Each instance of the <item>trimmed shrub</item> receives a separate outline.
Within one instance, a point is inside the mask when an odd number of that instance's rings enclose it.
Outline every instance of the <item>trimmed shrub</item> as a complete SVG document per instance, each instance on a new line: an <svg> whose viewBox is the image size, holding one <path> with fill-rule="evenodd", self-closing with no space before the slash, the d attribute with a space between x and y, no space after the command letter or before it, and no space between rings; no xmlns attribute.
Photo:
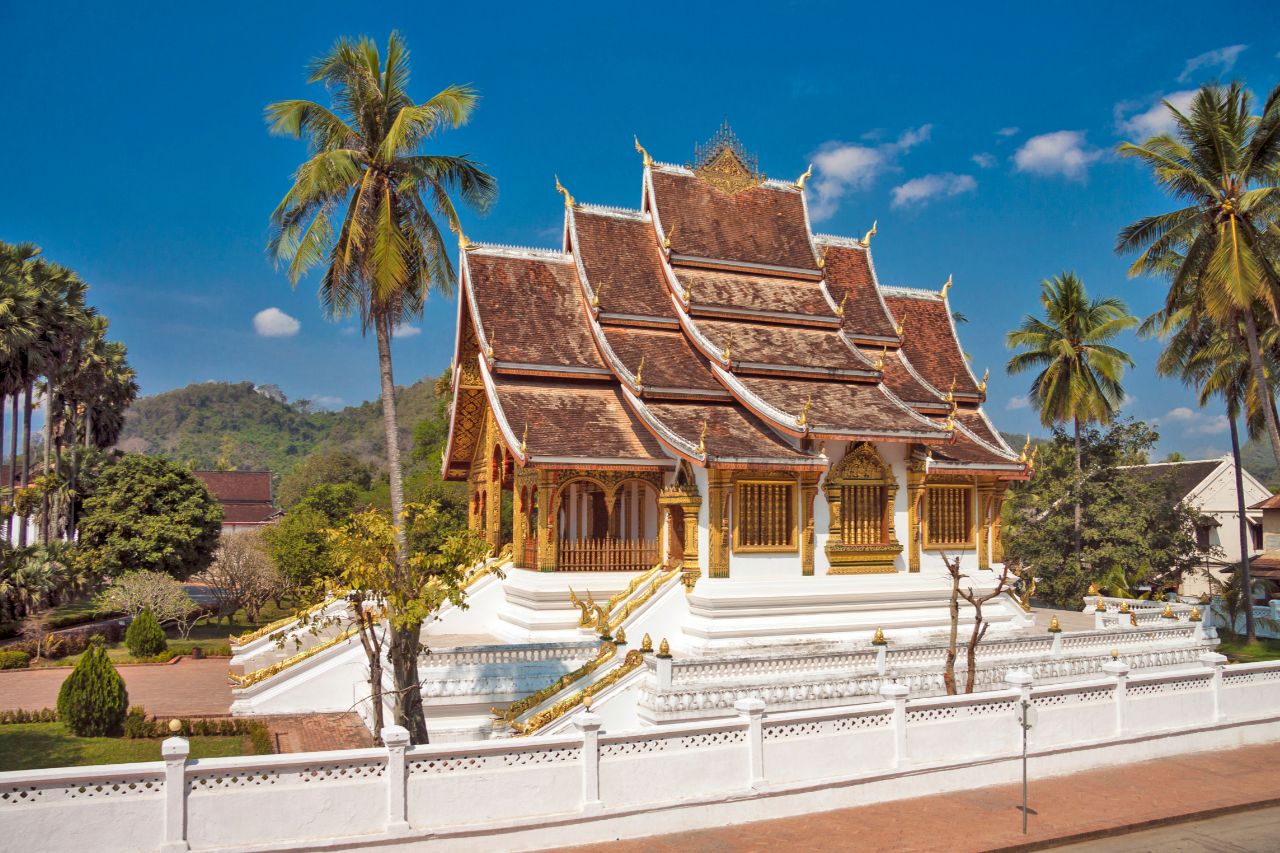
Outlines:
<svg viewBox="0 0 1280 853"><path fill-rule="evenodd" d="M167 639L163 630L149 608L144 608L130 623L125 633L125 642L132 656L139 658L148 658L158 656L167 649Z"/></svg>
<svg viewBox="0 0 1280 853"><path fill-rule="evenodd" d="M110 662L104 649L96 644L91 646L62 685L57 702L58 717L75 734L82 737L118 735L121 731L128 705L128 699L124 681Z"/></svg>
<svg viewBox="0 0 1280 853"><path fill-rule="evenodd" d="M0 725L12 724L55 722L59 719L57 713L54 709L46 708L38 710L16 710L0 711Z"/></svg>
<svg viewBox="0 0 1280 853"><path fill-rule="evenodd" d="M0 670L25 668L29 665L30 659L30 655L23 651L12 651L6 650L0 652Z"/></svg>
<svg viewBox="0 0 1280 853"><path fill-rule="evenodd" d="M128 709L123 726L123 737L135 739L155 737L157 727L154 720L148 720L145 709L140 706L133 706Z"/></svg>

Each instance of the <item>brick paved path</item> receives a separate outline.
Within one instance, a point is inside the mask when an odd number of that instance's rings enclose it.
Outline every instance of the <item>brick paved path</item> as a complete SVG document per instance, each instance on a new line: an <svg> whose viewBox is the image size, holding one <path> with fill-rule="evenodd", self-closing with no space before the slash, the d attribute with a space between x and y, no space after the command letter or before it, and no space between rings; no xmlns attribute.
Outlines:
<svg viewBox="0 0 1280 853"><path fill-rule="evenodd" d="M1031 762L1030 804L1032 811L1029 836L1021 835L1020 783L774 820L575 848L580 853L643 853L802 850L808 853L824 851L943 851L947 853L1015 849L1029 843L1042 850L1052 840L1094 833L1107 837L1136 824L1159 825L1192 813L1236 808L1264 801L1280 802L1280 743L1235 750L1180 756L1040 780L1035 779L1035 760ZM1274 848L1280 848L1280 828Z"/></svg>
<svg viewBox="0 0 1280 853"><path fill-rule="evenodd" d="M150 713L160 716L205 715L225 715L229 713L232 692L227 680L228 661L224 659L208 659L196 660L185 657L174 665L121 666L116 669L124 678L131 705L141 705ZM0 672L0 710L53 708L56 704L57 695L63 681L72 671L72 667L52 667Z"/></svg>
<svg viewBox="0 0 1280 853"><path fill-rule="evenodd" d="M352 712L339 714L292 715L270 716L257 718L267 725L273 736L274 747L277 753L306 752L373 747L373 737L356 713Z"/></svg>

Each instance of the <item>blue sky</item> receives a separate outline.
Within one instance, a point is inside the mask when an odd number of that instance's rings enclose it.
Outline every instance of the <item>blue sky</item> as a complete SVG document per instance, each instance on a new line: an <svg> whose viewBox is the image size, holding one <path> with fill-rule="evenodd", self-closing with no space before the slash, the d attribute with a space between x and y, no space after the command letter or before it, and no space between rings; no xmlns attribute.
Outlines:
<svg viewBox="0 0 1280 853"><path fill-rule="evenodd" d="M1218 77L1242 77L1260 94L1280 81L1280 40L1268 3L1237 3L1229 15L1205 15L1203 4L1042 4L1000 5L795 3L714 5L610 4L263 3L78 5L0 1L0 27L13 36L0 56L0 160L7 168L0 204L0 239L37 241L49 256L79 270L132 356L145 394L211 379L277 383L290 395L336 406L377 396L374 343L321 315L311 280L292 290L263 254L268 217L305 152L300 143L267 135L261 109L273 99L325 96L305 83L304 65L340 35L403 33L413 53L413 92L422 100L450 82L471 82L484 98L472 124L439 139L439 151L473 154L500 180L501 199L487 218L465 218L472 239L534 245L557 245L562 209L552 183L555 173L582 201L637 206L640 174L632 133L659 159L681 162L727 118L768 174L788 179L817 163L810 199L822 231L860 236L876 219L875 258L883 283L935 288L953 274L952 304L971 319L961 333L978 371L991 367L989 412L1003 430L1040 432L1033 414L1018 402L1029 380L1005 375L1003 333L1035 307L1039 280L1066 269L1077 271L1094 294L1119 294L1140 316L1159 306L1159 285L1125 278L1127 262L1111 252L1116 230L1136 218L1170 208L1137 166L1114 157L1115 144L1159 125L1158 100ZM1229 447L1224 419L1196 409L1192 393L1153 374L1157 344L1127 339L1138 368L1127 377L1131 414L1161 421L1162 450L1219 454ZM442 370L450 358L454 302L434 298L423 321L395 342L397 378L402 384Z"/></svg>

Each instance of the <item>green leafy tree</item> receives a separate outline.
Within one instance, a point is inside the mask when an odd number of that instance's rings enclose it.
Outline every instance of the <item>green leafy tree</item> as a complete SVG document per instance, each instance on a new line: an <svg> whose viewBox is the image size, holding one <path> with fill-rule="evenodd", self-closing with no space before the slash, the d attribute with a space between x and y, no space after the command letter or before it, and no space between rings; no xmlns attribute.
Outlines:
<svg viewBox="0 0 1280 853"><path fill-rule="evenodd" d="M1121 253L1139 253L1129 271L1131 276L1154 274L1170 280L1165 312L1170 317L1190 308L1200 308L1224 331L1241 327L1253 377L1263 402L1274 398L1265 366L1257 318L1259 311L1280 324L1280 275L1276 266L1280 253L1280 186L1280 85L1271 91L1258 115L1253 114L1253 98L1240 82L1209 85L1198 90L1185 113L1165 102L1174 123L1174 132L1156 135L1139 144L1123 143L1116 149L1121 156L1136 158L1150 168L1157 186L1184 205L1175 211L1141 219L1120 231L1115 249ZM1280 428L1273 405L1265 405L1262 412L1275 459L1280 465Z"/></svg>
<svg viewBox="0 0 1280 853"><path fill-rule="evenodd" d="M1137 325L1137 319L1129 314L1123 302L1113 297L1089 300L1083 282L1071 272L1041 282L1041 301L1045 318L1026 315L1019 328L1007 334L1008 347L1019 351L1008 362L1007 369L1012 375L1038 369L1029 391L1029 398L1045 427L1071 422L1075 441L1074 507L1072 536L1078 560L1081 554L1082 518L1081 496L1082 463L1081 426L1090 422L1107 423L1114 418L1125 396L1120 382L1124 368L1134 365L1128 354L1109 343L1123 331Z"/></svg>
<svg viewBox="0 0 1280 853"><path fill-rule="evenodd" d="M131 620L125 634L125 643L133 657L152 657L160 654L168 648L166 636L150 607L145 607L136 617Z"/></svg>
<svg viewBox="0 0 1280 853"><path fill-rule="evenodd" d="M57 701L58 718L76 735L82 737L115 736L121 733L128 706L128 697L124 681L111 663L103 647L94 642L82 656L73 671L62 684Z"/></svg>
<svg viewBox="0 0 1280 853"><path fill-rule="evenodd" d="M331 99L331 109L309 100L280 101L267 107L267 118L273 133L307 139L314 153L295 173L294 183L272 215L271 255L286 263L293 284L312 267L323 266L319 296L329 316L358 316L363 332L373 331L377 342L393 529L398 543L398 571L409 574L407 542L399 526L405 510L391 346L395 325L420 316L429 291L450 292L456 277L436 217L442 218L451 229L460 230L453 194L474 208L485 210L496 197L496 181L470 158L423 153L426 144L442 131L465 124L476 104L477 94L466 86L449 86L424 103L408 96L409 53L399 34L391 33L384 57L371 39L340 39L329 52L312 63L308 82L325 84ZM397 696L419 691L417 655L421 625L401 620L394 625L389 647ZM402 706L413 718L396 719L416 737L425 738L425 724L419 702Z"/></svg>
<svg viewBox="0 0 1280 853"><path fill-rule="evenodd" d="M158 457L127 453L102 470L94 495L85 501L84 516L80 524L80 557L100 576L115 577L127 570L139 569L165 572L181 580L208 567L218 544L223 512L201 481L183 467Z"/></svg>
<svg viewBox="0 0 1280 853"><path fill-rule="evenodd" d="M286 509L292 507L317 486L349 484L361 492L371 489L373 478L372 468L353 454L342 450L316 452L309 455L292 471L282 478L277 494L280 505Z"/></svg>
<svg viewBox="0 0 1280 853"><path fill-rule="evenodd" d="M1157 587L1176 585L1185 574L1196 569L1201 557L1195 545L1194 524L1199 512L1181 502L1171 477L1149 483L1122 467L1144 464L1159 435L1143 423L1125 418L1104 431L1094 427L1085 428L1081 437L1083 477L1078 490L1074 488L1076 441L1061 428L1055 426L1052 440L1042 444L1034 477L1028 482L1012 486L1003 514L1007 558L1031 568L1039 595L1059 605L1076 607L1092 582L1114 595L1129 595L1145 583ZM1074 518L1073 501L1078 494L1083 504L1081 555L1077 559L1073 541Z"/></svg>
<svg viewBox="0 0 1280 853"><path fill-rule="evenodd" d="M340 571L330 552L329 531L345 522L355 510L359 502L359 495L352 483L316 485L277 522L264 530L263 538L269 556L292 589L299 590L336 578Z"/></svg>

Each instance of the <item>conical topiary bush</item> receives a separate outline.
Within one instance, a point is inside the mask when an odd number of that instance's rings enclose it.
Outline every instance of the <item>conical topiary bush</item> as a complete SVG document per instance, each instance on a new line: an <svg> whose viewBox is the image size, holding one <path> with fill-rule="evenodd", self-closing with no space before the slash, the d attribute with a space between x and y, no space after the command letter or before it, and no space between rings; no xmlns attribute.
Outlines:
<svg viewBox="0 0 1280 853"><path fill-rule="evenodd" d="M145 608L130 622L125 635L125 642L131 654L135 657L150 657L161 654L167 649L167 638L163 630L149 608Z"/></svg>
<svg viewBox="0 0 1280 853"><path fill-rule="evenodd" d="M59 719L76 735L81 737L117 735L121 732L128 705L127 691L123 680L109 660L105 650L99 643L93 643L83 655L71 674L62 684L57 703Z"/></svg>

